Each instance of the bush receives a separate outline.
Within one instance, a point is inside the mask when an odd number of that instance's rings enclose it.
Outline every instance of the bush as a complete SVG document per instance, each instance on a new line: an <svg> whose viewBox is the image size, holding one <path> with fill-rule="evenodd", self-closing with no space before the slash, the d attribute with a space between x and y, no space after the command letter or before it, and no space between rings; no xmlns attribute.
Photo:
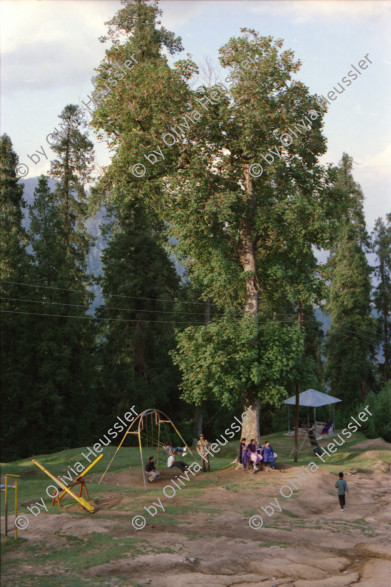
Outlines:
<svg viewBox="0 0 391 587"><path fill-rule="evenodd" d="M374 412L374 425L376 434L388 442L391 442L391 381L380 392L376 397L376 400Z"/></svg>
<svg viewBox="0 0 391 587"><path fill-rule="evenodd" d="M379 434L376 430L375 425L375 414L377 397L372 391L366 398L365 403L360 406L360 411L364 411L364 409L367 405L370 413L372 414L365 423L362 424L362 430L367 438L375 438L379 436Z"/></svg>

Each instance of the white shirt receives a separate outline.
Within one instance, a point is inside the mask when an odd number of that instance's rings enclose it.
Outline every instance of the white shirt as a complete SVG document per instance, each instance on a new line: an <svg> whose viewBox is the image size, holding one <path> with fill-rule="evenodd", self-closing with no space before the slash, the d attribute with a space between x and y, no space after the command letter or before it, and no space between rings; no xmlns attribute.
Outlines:
<svg viewBox="0 0 391 587"><path fill-rule="evenodd" d="M175 462L175 457L176 456L172 455L168 458L168 468L171 468Z"/></svg>

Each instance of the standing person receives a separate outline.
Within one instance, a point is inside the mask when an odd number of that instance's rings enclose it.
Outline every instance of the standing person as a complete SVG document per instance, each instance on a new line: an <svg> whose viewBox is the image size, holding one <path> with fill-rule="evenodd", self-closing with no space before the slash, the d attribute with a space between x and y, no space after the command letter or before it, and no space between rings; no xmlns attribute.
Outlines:
<svg viewBox="0 0 391 587"><path fill-rule="evenodd" d="M210 464L208 451L209 447L209 443L205 438L203 434L201 434L196 446L197 453L201 456L203 471L204 472L208 471L209 473L210 471Z"/></svg>
<svg viewBox="0 0 391 587"><path fill-rule="evenodd" d="M275 458L273 449L269 441L265 441L265 443L261 450L261 452L263 459L263 461L266 465L266 463L270 463L272 469L275 469Z"/></svg>
<svg viewBox="0 0 391 587"><path fill-rule="evenodd" d="M239 455L239 463L242 464L243 444L244 442L244 450L246 447L246 438L242 438L240 442Z"/></svg>
<svg viewBox="0 0 391 587"><path fill-rule="evenodd" d="M262 456L258 454L255 439L251 439L251 440L247 447L247 454L249 458L250 461L253 462L254 467L254 471L258 471L258 466L257 468L258 463L260 463L262 459Z"/></svg>
<svg viewBox="0 0 391 587"><path fill-rule="evenodd" d="M241 442L241 446L240 453L241 456L240 461L243 465L243 470L246 471L247 471L247 464L248 460L246 444L246 438L243 438Z"/></svg>
<svg viewBox="0 0 391 587"><path fill-rule="evenodd" d="M145 467L145 471L149 474L149 478L148 480L149 482L153 482L160 474L156 469L155 467L154 458L152 455L150 458L149 456L149 460Z"/></svg>
<svg viewBox="0 0 391 587"><path fill-rule="evenodd" d="M341 511L344 511L345 501L345 494L349 493L348 488L347 482L343 479L344 475L343 472L340 472L338 481L335 483L335 487L338 488L338 496L341 509Z"/></svg>

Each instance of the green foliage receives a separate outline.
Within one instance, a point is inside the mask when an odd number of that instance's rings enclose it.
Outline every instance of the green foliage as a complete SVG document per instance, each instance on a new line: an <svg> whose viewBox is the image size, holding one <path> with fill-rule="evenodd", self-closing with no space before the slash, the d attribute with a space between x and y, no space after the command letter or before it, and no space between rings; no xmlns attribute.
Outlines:
<svg viewBox="0 0 391 587"><path fill-rule="evenodd" d="M368 438L375 438L380 437L389 442L391 442L391 384L387 383L377 394L372 393L367 396L364 403L362 405L362 411L367 405L369 411L372 415L362 426L362 430Z"/></svg>
<svg viewBox="0 0 391 587"><path fill-rule="evenodd" d="M179 279L164 247L165 242L161 226L154 216L147 213L142 204L129 204L125 206L114 206L110 207L111 221L104 227L104 235L109 240L102 256L104 274L99 278L106 303L97 310L100 329L97 357L99 368L99 385L102 390L99 411L107 421L129 406L129 402L134 403L138 410L155 407L165 410L170 405L170 412L177 408L177 397L178 373L168 355L168 351L175 344L174 333L175 320L181 322L181 316L176 310L175 299L179 293Z"/></svg>
<svg viewBox="0 0 391 587"><path fill-rule="evenodd" d="M26 391L31 383L31 375L29 371L31 352L31 339L30 335L31 323L29 315L31 306L26 300L25 289L21 284L29 273L30 258L26 251L27 235L22 225L24 202L23 197L23 186L19 185L15 170L18 160L9 137L5 134L0 137L0 267L1 307L1 382L2 408L1 412L2 452L5 457L17 454L17 442L19 438L19 432L24 431L23 420L25 413Z"/></svg>
<svg viewBox="0 0 391 587"><path fill-rule="evenodd" d="M376 397L376 401L374 413L374 425L376 433L386 441L391 443L391 385L389 382L380 392Z"/></svg>
<svg viewBox="0 0 391 587"><path fill-rule="evenodd" d="M88 426L92 423L94 411L92 400L93 367L91 354L94 334L92 321L86 315L91 297L85 286L87 279L84 269L86 255L77 247L78 231L82 225L80 218L77 229L73 224L69 226L65 217L62 191L57 189L51 194L46 177L41 176L34 194L34 203L29 207L30 219L29 236L32 250L33 260L29 278L37 287L33 290L31 311L39 315L33 320L30 335L35 342L31 350L30 374L32 379L31 390L26 405L26 413L23 418L32 435L22 454L28 450L39 451L73 445L88 437Z"/></svg>
<svg viewBox="0 0 391 587"><path fill-rule="evenodd" d="M64 124L58 143L53 147L57 158L52 162L51 175L60 182L52 195L45 177L40 178L34 194L34 203L29 207L30 221L28 235L21 229L22 212L21 188L17 186L13 167L17 160L12 153L9 139L2 143L7 170L3 183L2 202L8 212L4 229L15 252L6 251L9 268L1 272L16 282L19 290L11 296L20 304L12 310L22 314L9 320L10 328L6 328L4 341L8 347L4 359L6 394L5 408L7 449L3 452L6 458L25 455L45 450L53 450L87 441L94 418L93 385L93 355L94 331L92 319L87 313L92 296L87 288L89 281L86 271L86 260L91 242L84 224L87 217L86 193L85 188L91 174L93 153L92 144L79 129L81 123L79 107L68 105L59 116ZM27 256L24 246L28 236L32 255ZM12 274L10 262L14 264Z"/></svg>
<svg viewBox="0 0 391 587"><path fill-rule="evenodd" d="M217 398L223 405L231 407L235 401L242 398L248 388L256 389L257 397L266 397L270 404L276 405L286 397L285 386L299 375L296 371L297 363L302 351L302 338L297 326L287 326L271 321L258 326L246 317L241 320L227 316L219 320L211 322L208 326L190 327L177 335L179 347L171 354L182 372L182 396L185 400L199 405L209 397Z"/></svg>
<svg viewBox="0 0 391 587"><path fill-rule="evenodd" d="M208 89L217 93L216 104L203 108L199 102L209 91L204 86L195 91L190 87L191 74L199 71L190 59L181 61L171 70L163 53L163 38L159 32L155 7L146 10L145 3L128 0L112 22L109 34L117 47L108 50L95 81L98 89L111 65L135 53L138 64L132 71L95 111L93 123L115 150L112 162L101 182L101 193L117 198L122 205L131 200L140 201L164 222L176 255L187 266L192 285L201 291L203 299L212 298L215 310L230 318L213 319L209 325L178 333L178 351L172 354L183 374L183 397L197 404L210 398L220 398L224 405L232 405L254 388L260 396L274 404L287 393L284 388L304 371L297 366L300 345L296 327L282 327L267 314L283 301L310 305L324 293L313 248L331 246L341 210L346 205L344 192L336 187L336 171L319 166L318 158L327 148L322 134L323 114L303 83L287 89L286 83L300 67L291 50L282 51L282 41L260 36L253 30L242 29L242 37L232 39L219 51L222 67L231 68L232 88L226 93L217 86ZM282 148L278 137L311 110L315 111L313 125L284 150L284 158L277 156L261 178L250 177L249 164L262 161L262 156L269 148ZM164 145L162 137L184 121L184 113L194 111L194 121L180 131L181 136L171 148ZM158 146L163 147L164 161L148 164L144 156ZM136 178L132 172L133 165L141 160L147 168L143 178ZM256 62L250 72L239 68L240 63L249 56ZM256 322L265 314L269 323L257 331Z"/></svg>
<svg viewBox="0 0 391 587"><path fill-rule="evenodd" d="M362 247L367 238L363 216L361 191L357 185L355 191L356 197L351 197L352 209L342 220L337 243L329 262L331 273L331 285L326 308L330 315L332 321L325 346L327 358L326 375L331 384L331 393L345 402L340 409L347 415L353 407L357 407L366 395L375 388L373 369L375 322L371 314L370 298L371 286L370 275L371 271ZM351 176L351 158L344 156L340 165L339 182L347 191L354 182Z"/></svg>
<svg viewBox="0 0 391 587"><path fill-rule="evenodd" d="M368 438L375 438L379 436L376 430L375 423L375 419L374 417L378 395L372 392L367 395L365 399L365 403L361 404L361 410L363 411L365 407L368 407L369 412L373 415L367 419L367 421L362 423L362 430Z"/></svg>
<svg viewBox="0 0 391 587"><path fill-rule="evenodd" d="M391 372L390 360L391 350L391 214L387 214L385 223L380 217L376 222L375 229L373 235L373 251L377 257L377 265L376 263L374 274L378 282L374 290L373 300L377 311L379 315L377 322L377 333L382 342L381 347L384 357L384 363L379 366L383 381L387 382L390 378Z"/></svg>

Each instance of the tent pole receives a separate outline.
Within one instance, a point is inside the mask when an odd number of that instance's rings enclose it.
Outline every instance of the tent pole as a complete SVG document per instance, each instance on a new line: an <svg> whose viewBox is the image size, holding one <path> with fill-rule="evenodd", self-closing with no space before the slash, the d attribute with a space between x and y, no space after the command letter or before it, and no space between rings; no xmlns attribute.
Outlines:
<svg viewBox="0 0 391 587"><path fill-rule="evenodd" d="M290 434L290 407L288 404L288 434Z"/></svg>
<svg viewBox="0 0 391 587"><path fill-rule="evenodd" d="M336 417L335 406L335 402L333 405L333 428L335 432L336 429Z"/></svg>
<svg viewBox="0 0 391 587"><path fill-rule="evenodd" d="M307 413L307 426L309 430L310 425L309 422L310 422L309 417L309 408L308 406Z"/></svg>
<svg viewBox="0 0 391 587"><path fill-rule="evenodd" d="M315 438L317 437L316 424L316 408L314 408L314 434Z"/></svg>

